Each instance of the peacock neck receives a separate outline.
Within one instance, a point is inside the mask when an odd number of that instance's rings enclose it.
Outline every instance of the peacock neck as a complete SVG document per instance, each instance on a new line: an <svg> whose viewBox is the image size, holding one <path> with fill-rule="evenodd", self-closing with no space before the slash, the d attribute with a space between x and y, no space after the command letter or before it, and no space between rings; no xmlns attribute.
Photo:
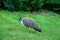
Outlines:
<svg viewBox="0 0 60 40"><path fill-rule="evenodd" d="M21 19L23 18L19 18L19 21L23 20Z"/></svg>

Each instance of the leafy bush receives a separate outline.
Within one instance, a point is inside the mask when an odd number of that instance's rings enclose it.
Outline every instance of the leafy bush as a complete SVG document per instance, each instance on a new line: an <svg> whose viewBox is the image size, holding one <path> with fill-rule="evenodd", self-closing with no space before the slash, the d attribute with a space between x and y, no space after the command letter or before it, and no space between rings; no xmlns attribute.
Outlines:
<svg viewBox="0 0 60 40"><path fill-rule="evenodd" d="M0 0L0 9L2 5L2 1L4 0Z"/></svg>
<svg viewBox="0 0 60 40"><path fill-rule="evenodd" d="M45 8L49 9L50 10L60 10L60 0L45 0L45 5L44 3Z"/></svg>
<svg viewBox="0 0 60 40"><path fill-rule="evenodd" d="M11 0L4 0L3 3L5 8L9 10L15 10L15 8L12 2L14 1Z"/></svg>
<svg viewBox="0 0 60 40"><path fill-rule="evenodd" d="M43 3L43 0L33 0L31 3L32 9L37 10L38 10L42 7Z"/></svg>
<svg viewBox="0 0 60 40"><path fill-rule="evenodd" d="M9 10L38 10L42 7L43 3L43 0L4 0L3 3L5 8Z"/></svg>
<svg viewBox="0 0 60 40"><path fill-rule="evenodd" d="M60 0L0 0L0 7L3 7L4 9L13 10L24 10L24 11L28 10L32 11L33 10L40 10L42 8L46 8L50 10L58 10L56 11L60 10Z"/></svg>
<svg viewBox="0 0 60 40"><path fill-rule="evenodd" d="M28 7L29 9L28 4L28 0L20 0L16 1L18 0L13 0L13 3L17 11L18 10L27 10Z"/></svg>
<svg viewBox="0 0 60 40"><path fill-rule="evenodd" d="M60 0L46 0L46 3L51 4L49 3L56 4L60 4Z"/></svg>

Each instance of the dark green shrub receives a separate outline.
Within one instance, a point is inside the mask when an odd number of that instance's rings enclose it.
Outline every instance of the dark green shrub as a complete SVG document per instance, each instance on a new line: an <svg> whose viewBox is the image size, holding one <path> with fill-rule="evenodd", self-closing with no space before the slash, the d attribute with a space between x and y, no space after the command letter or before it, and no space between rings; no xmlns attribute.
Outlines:
<svg viewBox="0 0 60 40"><path fill-rule="evenodd" d="M9 10L38 10L42 7L43 3L43 0L4 0L3 3L5 8Z"/></svg>
<svg viewBox="0 0 60 40"><path fill-rule="evenodd" d="M44 7L50 10L55 10L56 11L60 10L60 0L45 0L44 2L44 4L45 2Z"/></svg>
<svg viewBox="0 0 60 40"><path fill-rule="evenodd" d="M4 0L0 0L0 8L2 5L2 1Z"/></svg>
<svg viewBox="0 0 60 40"><path fill-rule="evenodd" d="M51 4L49 3L56 4L60 4L60 0L46 0L45 3Z"/></svg>
<svg viewBox="0 0 60 40"><path fill-rule="evenodd" d="M13 1L15 2L13 2L15 6L15 8L19 9L20 10L38 10L42 7L43 3L43 0L17 0L19 1L15 0Z"/></svg>
<svg viewBox="0 0 60 40"><path fill-rule="evenodd" d="M41 8L43 5L43 0L33 0L32 2L31 0L31 5L33 10L37 10L41 9Z"/></svg>
<svg viewBox="0 0 60 40"><path fill-rule="evenodd" d="M28 7L29 9L28 4L28 0L20 0L16 1L18 0L13 0L13 3L17 11L18 10L27 10Z"/></svg>
<svg viewBox="0 0 60 40"><path fill-rule="evenodd" d="M5 0L3 1L5 9L11 10L15 10L15 8L12 2L14 1L11 0Z"/></svg>

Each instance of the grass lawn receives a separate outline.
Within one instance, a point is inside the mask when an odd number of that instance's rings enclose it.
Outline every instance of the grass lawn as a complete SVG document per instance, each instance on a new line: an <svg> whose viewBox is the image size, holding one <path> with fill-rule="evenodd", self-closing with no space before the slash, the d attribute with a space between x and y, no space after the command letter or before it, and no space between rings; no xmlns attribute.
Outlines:
<svg viewBox="0 0 60 40"><path fill-rule="evenodd" d="M42 12L42 14L31 14L27 12L15 12L3 11L4 10L0 11L0 40L60 40L60 16L58 14L51 12ZM18 19L18 15L19 13L20 17L24 18L22 17L30 17L34 19L42 30L42 32L41 33L36 31L35 30L31 28L28 30L27 30L25 26L22 26Z"/></svg>

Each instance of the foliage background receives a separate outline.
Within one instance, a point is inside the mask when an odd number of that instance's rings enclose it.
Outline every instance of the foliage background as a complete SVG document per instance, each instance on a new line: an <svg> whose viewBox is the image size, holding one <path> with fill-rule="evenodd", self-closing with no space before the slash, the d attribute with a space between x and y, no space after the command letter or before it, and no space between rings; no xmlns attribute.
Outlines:
<svg viewBox="0 0 60 40"><path fill-rule="evenodd" d="M15 11L20 10L27 11L27 10L31 11L35 10L46 9L50 10L59 11L60 9L60 0L0 0L0 8L1 8L9 10L13 11L12 10L14 11L15 9Z"/></svg>

